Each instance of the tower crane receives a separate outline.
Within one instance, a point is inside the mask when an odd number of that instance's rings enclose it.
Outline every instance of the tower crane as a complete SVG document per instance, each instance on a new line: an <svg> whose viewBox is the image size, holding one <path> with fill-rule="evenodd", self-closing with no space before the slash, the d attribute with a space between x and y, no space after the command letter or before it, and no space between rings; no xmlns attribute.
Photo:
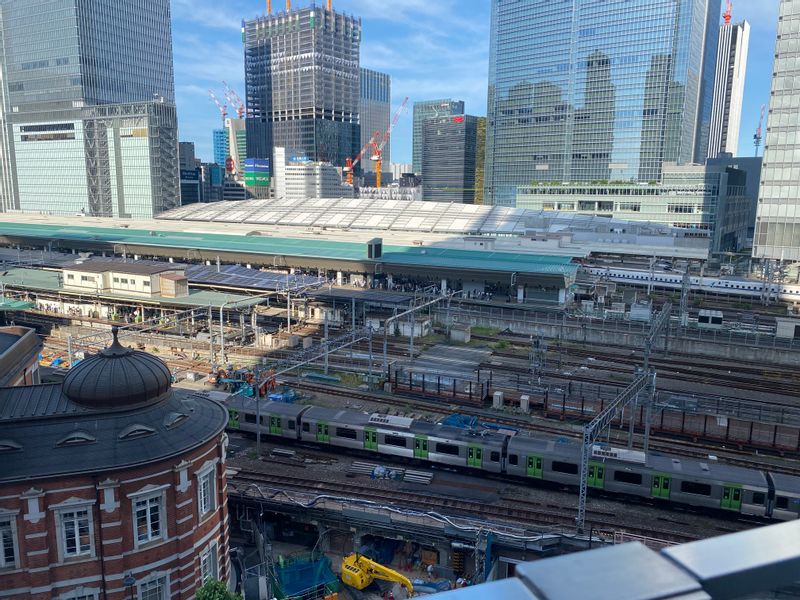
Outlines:
<svg viewBox="0 0 800 600"><path fill-rule="evenodd" d="M723 17L725 24L730 24L732 16L733 5L732 4L732 0L726 0L726 9L724 13L723 12Z"/></svg>
<svg viewBox="0 0 800 600"><path fill-rule="evenodd" d="M228 102L236 111L238 118L243 119L245 112L245 104L234 90L224 81L222 81L225 88L225 95Z"/></svg>
<svg viewBox="0 0 800 600"><path fill-rule="evenodd" d="M376 138L379 134L377 131L366 143L353 160L347 157L345 167L344 165L343 170L347 175L347 183L351 185L353 184L353 174L355 166L361 161L362 156L369 148L375 144Z"/></svg>
<svg viewBox="0 0 800 600"><path fill-rule="evenodd" d="M217 96L213 91L209 89L208 92L211 99L215 104L219 110L221 116L223 129L226 125L227 113L227 105L222 103Z"/></svg>
<svg viewBox="0 0 800 600"><path fill-rule="evenodd" d="M377 140L372 144L376 152L371 156L371 160L375 162L376 170L376 187L381 189L382 163L382 151L390 139L391 134L395 127L402 113L405 109L409 99L408 96L406 96L394 116L387 131L383 135L380 144L377 144ZM376 136L372 137L380 136L380 132L376 132Z"/></svg>
<svg viewBox="0 0 800 600"><path fill-rule="evenodd" d="M762 104L758 126L756 132L753 137L754 142L755 152L754 156L758 157L758 153L763 137L763 123L765 114L766 106L765 104Z"/></svg>

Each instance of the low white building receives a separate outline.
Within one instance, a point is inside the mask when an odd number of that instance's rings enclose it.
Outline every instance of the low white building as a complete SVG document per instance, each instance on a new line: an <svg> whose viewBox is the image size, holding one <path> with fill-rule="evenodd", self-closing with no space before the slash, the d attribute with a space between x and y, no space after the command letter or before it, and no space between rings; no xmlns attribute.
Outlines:
<svg viewBox="0 0 800 600"><path fill-rule="evenodd" d="M315 198L352 198L354 194L354 187L343 181L341 170L329 163L323 162L316 162L287 158L285 148L275 148L275 180L276 198L289 200Z"/></svg>
<svg viewBox="0 0 800 600"><path fill-rule="evenodd" d="M63 288L66 290L105 295L117 293L147 297L163 295L170 297L178 297L188 294L188 281L185 276L183 266L166 263L162 264L112 261L91 260L63 268Z"/></svg>

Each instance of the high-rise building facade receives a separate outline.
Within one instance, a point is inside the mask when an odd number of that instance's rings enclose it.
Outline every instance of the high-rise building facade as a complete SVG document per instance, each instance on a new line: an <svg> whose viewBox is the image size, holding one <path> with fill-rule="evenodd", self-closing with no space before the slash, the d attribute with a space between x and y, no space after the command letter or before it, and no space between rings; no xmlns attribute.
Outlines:
<svg viewBox="0 0 800 600"><path fill-rule="evenodd" d="M417 174L422 174L423 149L424 145L423 138L423 130L426 119L437 117L442 117L454 115L463 115L465 112L465 106L463 101L456 101L449 99L437 99L439 100L420 101L414 103L413 112L412 164L413 172Z"/></svg>
<svg viewBox="0 0 800 600"><path fill-rule="evenodd" d="M796 58L800 37L800 0L780 0L780 7L772 84L766 133L753 252L755 258L795 261L800 260L800 152L800 66Z"/></svg>
<svg viewBox="0 0 800 600"><path fill-rule="evenodd" d="M707 158L714 158L724 152L736 156L738 152L738 146L748 53L750 26L746 20L739 23L724 23L720 26L712 111Z"/></svg>
<svg viewBox="0 0 800 600"><path fill-rule="evenodd" d="M3 43L2 60L2 208L65 214L148 217L179 205L179 172L172 55L170 4L168 0L122 0L111 4L102 0L29 2L21 0L0 0L0 26Z"/></svg>
<svg viewBox="0 0 800 600"><path fill-rule="evenodd" d="M576 0L567 4L543 0L520 2L492 0L485 180L485 203L513 206L517 187L535 182L658 181L664 161L687 163L693 160L701 113L704 58L712 3L719 7L719 0L636 0L610 0L600 3L593 0Z"/></svg>
<svg viewBox="0 0 800 600"><path fill-rule="evenodd" d="M474 203L478 118L467 115L452 115L426 119L423 126L423 150L422 173L423 200L434 201L466 203Z"/></svg>
<svg viewBox="0 0 800 600"><path fill-rule="evenodd" d="M213 152L214 162L224 168L226 160L229 155L229 147L228 132L226 128L213 129Z"/></svg>
<svg viewBox="0 0 800 600"><path fill-rule="evenodd" d="M355 156L360 148L359 107L361 22L359 18L313 6L256 18L243 23L247 108L247 158L272 159L273 147L285 147L290 154L305 156L314 161L328 161L341 167L347 158Z"/></svg>
<svg viewBox="0 0 800 600"><path fill-rule="evenodd" d="M391 79L390 75L361 67L360 72L360 102L359 106L360 124L360 148L364 147L376 132L383 134L387 131L390 123L391 101ZM382 160L384 165L388 165L391 161L391 139L382 150ZM360 162L363 171L376 172L375 163L368 159Z"/></svg>

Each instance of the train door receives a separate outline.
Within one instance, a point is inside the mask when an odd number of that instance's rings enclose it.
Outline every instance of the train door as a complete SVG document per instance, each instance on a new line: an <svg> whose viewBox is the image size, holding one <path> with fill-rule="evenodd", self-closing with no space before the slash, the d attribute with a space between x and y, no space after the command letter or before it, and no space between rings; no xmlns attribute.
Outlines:
<svg viewBox="0 0 800 600"><path fill-rule="evenodd" d="M270 415L269 420L269 430L270 434L281 435L282 433L281 421L281 417L277 416Z"/></svg>
<svg viewBox="0 0 800 600"><path fill-rule="evenodd" d="M471 467L482 468L482 453L483 449L479 446L468 446L468 456L467 465Z"/></svg>
<svg viewBox="0 0 800 600"><path fill-rule="evenodd" d="M542 477L543 469L542 457L533 455L535 456L527 456L527 476L531 477L540 478Z"/></svg>
<svg viewBox="0 0 800 600"><path fill-rule="evenodd" d="M327 423L321 422L317 424L317 433L316 438L318 442L329 442L330 438L329 432L329 428Z"/></svg>
<svg viewBox="0 0 800 600"><path fill-rule="evenodd" d="M730 485L724 485L721 503L721 508L731 510L740 511L742 502L742 491L741 487Z"/></svg>
<svg viewBox="0 0 800 600"><path fill-rule="evenodd" d="M589 487L604 489L604 467L603 463L593 462L589 462L587 483Z"/></svg>
<svg viewBox="0 0 800 600"><path fill-rule="evenodd" d="M414 458L428 459L428 439L423 436L416 436L414 442Z"/></svg>
<svg viewBox="0 0 800 600"><path fill-rule="evenodd" d="M668 499L670 496L670 488L671 484L670 477L666 475L654 475L652 480L651 491L651 497L656 498Z"/></svg>
<svg viewBox="0 0 800 600"><path fill-rule="evenodd" d="M364 430L364 449L371 450L377 450L378 446L377 439L377 431L374 429L370 429L368 428Z"/></svg>

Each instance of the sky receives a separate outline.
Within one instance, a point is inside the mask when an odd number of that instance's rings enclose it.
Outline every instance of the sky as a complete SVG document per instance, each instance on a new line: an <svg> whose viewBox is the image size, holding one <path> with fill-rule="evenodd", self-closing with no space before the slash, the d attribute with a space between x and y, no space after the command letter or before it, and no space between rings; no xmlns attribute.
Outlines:
<svg viewBox="0 0 800 600"><path fill-rule="evenodd" d="M409 99L408 108L400 119L392 138L392 163L411 163L412 113L410 109L414 101L449 97L465 101L467 114L486 115L489 41L490 0L397 0L393 3L382 0L333 0L334 9L362 17L361 66L389 73L392 77L393 113L407 95ZM264 15L266 2L258 0L172 0L173 41L177 103L181 141L195 141L197 155L204 160L212 160L212 130L221 126L219 111L209 98L208 90L212 89L224 99L224 80L244 99L243 47L241 41L241 19ZM768 104L769 99L779 0L734 0L734 21L749 20L751 27L750 46L739 149L739 155L753 156L753 136L758 123L761 105ZM311 0L294 0L293 6L311 5ZM273 0L273 9L284 4L280 0Z"/></svg>

